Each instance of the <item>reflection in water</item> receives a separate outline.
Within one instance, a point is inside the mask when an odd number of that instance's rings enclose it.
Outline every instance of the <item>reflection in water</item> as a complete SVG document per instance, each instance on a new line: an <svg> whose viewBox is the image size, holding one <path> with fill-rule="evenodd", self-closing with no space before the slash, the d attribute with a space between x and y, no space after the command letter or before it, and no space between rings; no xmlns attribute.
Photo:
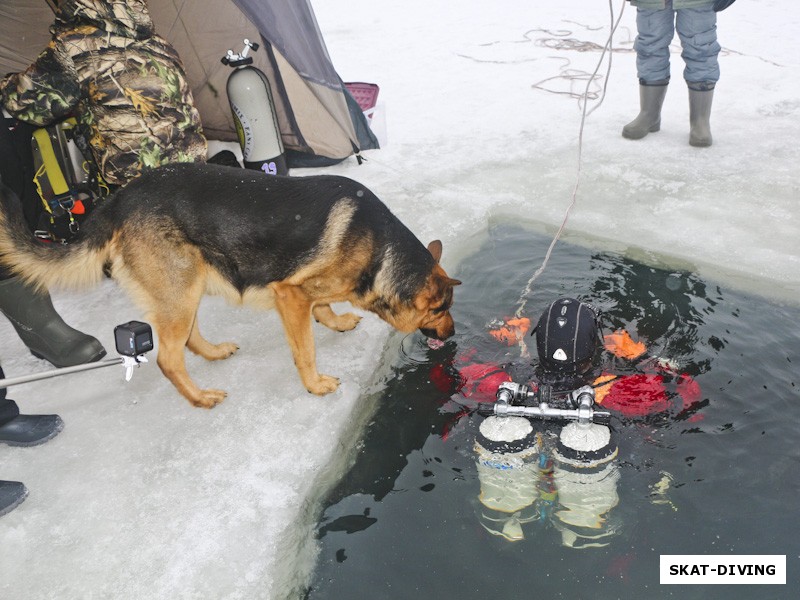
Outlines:
<svg viewBox="0 0 800 600"><path fill-rule="evenodd" d="M572 548L598 548L608 546L611 542L611 537L619 532L610 512L620 503L617 489L620 473L615 462L608 462L594 469L575 468L575 466L556 461L553 478L558 495L558 507L555 512L554 524L560 532L563 545Z"/></svg>
<svg viewBox="0 0 800 600"><path fill-rule="evenodd" d="M636 333L647 345L651 353L670 359L694 377L710 368L710 358L702 355L703 345L712 345L717 353L722 351L726 343L715 336L707 340L700 339L700 331L706 320L710 318L721 298L709 298L706 286L694 273L670 271L636 262L621 256L601 252L590 257L590 270L593 277L586 297L602 310L604 325L611 329L626 329Z"/></svg>
<svg viewBox="0 0 800 600"><path fill-rule="evenodd" d="M610 372L617 376L601 407L614 415L611 425L619 455L591 470L560 461L557 451L561 424L534 424L534 448L508 469L489 470L504 457L486 458L476 444L484 418L475 412L478 403L491 400L499 381L530 381L536 369L518 345L507 345L488 332L515 313L514 304L550 242L510 226L493 228L489 241L458 269L459 287L453 309L458 334L439 349L429 350L416 335L408 337L353 465L327 499L319 526L320 559L309 600L438 597L464 600L519 597L520 589L554 597L630 597L667 598L672 591L658 585L659 554L797 554L795 514L789 510L800 492L795 474L800 460L800 423L784 417L797 400L795 366L800 363L800 336L792 325L800 320L797 309L770 305L703 282L693 273L560 244L527 302L531 322L555 297L568 296L589 302L601 311L605 333L624 331L647 346L647 356L633 362L603 350L596 358L594 377ZM686 590L685 598L746 599L745 586L716 586L724 589ZM741 519L753 511L753 498L759 498L759 519ZM793 583L800 585L798 573L788 573ZM644 397L649 409L637 413Z"/></svg>
<svg viewBox="0 0 800 600"><path fill-rule="evenodd" d="M545 503L552 507L555 496L544 490L540 493L539 484L544 475L544 464L541 469L538 464L540 455L544 456L540 436L535 434L530 420L520 417L501 418L490 416L482 424L475 444L476 466L480 486L478 518L481 524L489 533L500 536L509 541L521 541L524 537L522 525L538 520Z"/></svg>
<svg viewBox="0 0 800 600"><path fill-rule="evenodd" d="M570 453L563 443L576 428L580 435L592 434L602 436L611 435L604 425L572 423L566 426L559 437L553 434L555 427L543 428L522 417L500 417L490 416L481 423L475 445L476 467L480 490L476 512L482 526L490 533L511 542L525 540L525 526L532 524L546 527L550 525L559 533L563 545L572 548L606 547L617 530L609 512L618 505L617 485L620 475L614 459L617 455L616 444L609 439L602 442L602 452L594 452L590 458L584 453ZM559 452L557 441L562 442Z"/></svg>
<svg viewBox="0 0 800 600"><path fill-rule="evenodd" d="M726 345L725 339L715 335L702 340L701 333L708 319L712 319L716 305L722 301L720 290L716 299L708 297L706 284L693 273L673 271L633 261L621 256L601 252L590 257L590 269L594 277L590 286L592 302L601 309L603 326L611 331L623 330L633 335L646 346L647 352L639 362L620 360L612 354L605 356L604 375L624 376L609 388L599 390L598 398L605 408L618 411L621 418L641 417L653 424L667 424L669 420L697 420L701 418L697 413L709 403L702 396L696 378L710 370L713 355L723 351ZM611 398L603 399L606 392L611 392Z"/></svg>
<svg viewBox="0 0 800 600"><path fill-rule="evenodd" d="M661 471L661 478L657 482L650 486L651 491L650 495L651 503L656 505L660 504L669 506L672 510L677 511L677 508L670 498L669 495L674 479L672 475L665 471Z"/></svg>

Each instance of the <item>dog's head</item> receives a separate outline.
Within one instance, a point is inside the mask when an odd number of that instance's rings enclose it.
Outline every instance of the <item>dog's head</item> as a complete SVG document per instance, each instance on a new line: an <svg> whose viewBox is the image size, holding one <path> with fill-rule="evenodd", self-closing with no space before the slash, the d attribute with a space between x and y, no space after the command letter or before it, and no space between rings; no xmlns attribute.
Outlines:
<svg viewBox="0 0 800 600"><path fill-rule="evenodd" d="M455 333L454 321L449 311L453 301L453 287L462 283L455 279L449 278L442 268L437 264L434 269L423 292L415 298L415 305L421 316L417 328L427 337L439 340L447 339Z"/></svg>
<svg viewBox="0 0 800 600"><path fill-rule="evenodd" d="M442 340L451 337L455 331L454 322L449 310L453 302L453 287L462 283L458 280L450 278L439 264L442 252L442 243L437 240L429 244L428 249L433 257L435 263L423 286L417 291L411 302L399 310L381 316L400 331L411 332L418 329L427 337Z"/></svg>

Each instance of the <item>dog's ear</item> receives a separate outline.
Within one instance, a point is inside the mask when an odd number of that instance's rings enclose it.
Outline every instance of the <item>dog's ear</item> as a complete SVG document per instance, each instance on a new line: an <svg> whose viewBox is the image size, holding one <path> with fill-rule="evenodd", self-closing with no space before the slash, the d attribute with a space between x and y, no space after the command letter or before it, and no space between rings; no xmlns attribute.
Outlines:
<svg viewBox="0 0 800 600"><path fill-rule="evenodd" d="M442 244L440 240L435 240L430 242L427 248L437 263L440 261L442 254Z"/></svg>
<svg viewBox="0 0 800 600"><path fill-rule="evenodd" d="M438 264L441 258L442 254L442 242L439 240L435 240L430 242L427 248L433 257L436 263ZM452 287L454 286L461 285L462 282L456 279L445 277L445 284ZM444 274L443 270L442 272L443 276Z"/></svg>

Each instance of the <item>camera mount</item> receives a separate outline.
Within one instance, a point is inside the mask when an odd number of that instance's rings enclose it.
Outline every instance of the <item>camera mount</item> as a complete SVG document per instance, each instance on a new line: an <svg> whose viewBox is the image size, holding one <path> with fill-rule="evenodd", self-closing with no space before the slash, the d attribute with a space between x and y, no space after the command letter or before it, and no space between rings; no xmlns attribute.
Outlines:
<svg viewBox="0 0 800 600"><path fill-rule="evenodd" d="M0 388L5 388L13 386L60 376L122 364L126 368L125 380L129 382L132 377L134 367L138 367L140 363L148 362L144 354L153 349L153 339L151 327L146 323L135 321L130 322L117 326L114 331L117 351L121 356L91 363L62 368L35 374L4 379L0 379Z"/></svg>

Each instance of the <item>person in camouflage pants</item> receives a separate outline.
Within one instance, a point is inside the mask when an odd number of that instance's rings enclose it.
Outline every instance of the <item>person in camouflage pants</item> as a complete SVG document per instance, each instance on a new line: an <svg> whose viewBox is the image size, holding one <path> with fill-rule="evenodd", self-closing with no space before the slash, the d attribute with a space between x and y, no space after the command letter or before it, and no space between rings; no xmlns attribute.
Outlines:
<svg viewBox="0 0 800 600"><path fill-rule="evenodd" d="M3 107L19 120L39 126L46 126L70 116L76 117L102 176L108 184L122 186L146 169L171 162L206 161L207 144L181 61L175 49L155 32L145 0L62 0L51 28L52 39L47 47L26 71L8 76L0 84Z"/></svg>

